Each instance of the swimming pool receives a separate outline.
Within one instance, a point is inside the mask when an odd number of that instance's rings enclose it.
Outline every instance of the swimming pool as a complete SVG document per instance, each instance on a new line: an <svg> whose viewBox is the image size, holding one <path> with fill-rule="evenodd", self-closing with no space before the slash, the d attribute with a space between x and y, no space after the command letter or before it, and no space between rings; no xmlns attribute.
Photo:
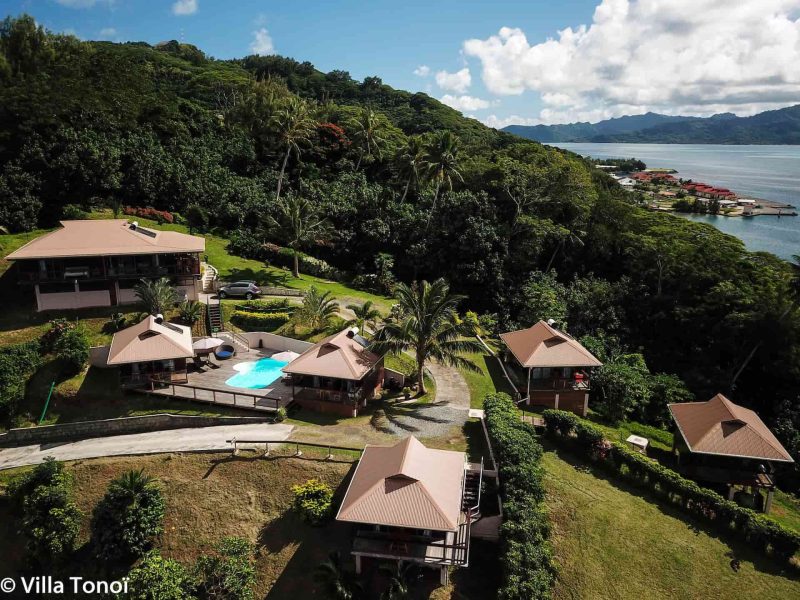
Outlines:
<svg viewBox="0 0 800 600"><path fill-rule="evenodd" d="M266 387L284 375L281 370L288 362L276 360L269 358L262 358L257 361L240 363L233 367L238 372L224 383L228 385L235 387L255 389L261 389Z"/></svg>

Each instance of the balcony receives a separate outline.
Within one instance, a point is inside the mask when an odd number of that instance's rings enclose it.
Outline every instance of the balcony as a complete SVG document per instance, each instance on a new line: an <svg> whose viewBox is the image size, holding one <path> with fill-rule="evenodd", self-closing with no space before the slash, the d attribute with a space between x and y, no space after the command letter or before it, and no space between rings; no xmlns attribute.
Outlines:
<svg viewBox="0 0 800 600"><path fill-rule="evenodd" d="M431 565L454 566L468 566L470 520L465 516L464 521L455 533L447 533L446 537L438 538L408 533L401 530L385 531L359 530L356 534L353 545L352 554L382 559L401 560ZM448 543L447 537L454 537L452 542Z"/></svg>
<svg viewBox="0 0 800 600"><path fill-rule="evenodd" d="M530 390L533 391L590 391L590 381L587 375L582 377L562 378L532 378L530 381ZM523 382L523 386L527 386L527 382Z"/></svg>

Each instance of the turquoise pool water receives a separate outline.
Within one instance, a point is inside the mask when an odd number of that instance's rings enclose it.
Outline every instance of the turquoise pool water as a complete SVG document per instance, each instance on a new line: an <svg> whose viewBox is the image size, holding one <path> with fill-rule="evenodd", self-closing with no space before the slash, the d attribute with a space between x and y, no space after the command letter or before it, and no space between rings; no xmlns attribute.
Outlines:
<svg viewBox="0 0 800 600"><path fill-rule="evenodd" d="M257 361L236 364L233 368L239 372L227 380L225 384L235 387L257 389L261 389L267 387L283 375L281 368L288 364L287 362L275 360L271 358L263 358Z"/></svg>

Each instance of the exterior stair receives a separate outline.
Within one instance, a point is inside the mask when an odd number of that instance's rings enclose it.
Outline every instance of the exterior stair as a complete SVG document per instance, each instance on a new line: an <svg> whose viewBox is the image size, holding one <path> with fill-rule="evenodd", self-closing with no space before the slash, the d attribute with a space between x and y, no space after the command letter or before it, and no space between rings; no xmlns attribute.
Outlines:
<svg viewBox="0 0 800 600"><path fill-rule="evenodd" d="M228 331L220 331L216 334L219 339L225 340L226 343L233 345L237 353L242 352L250 352L250 345L246 338L234 332Z"/></svg>
<svg viewBox="0 0 800 600"><path fill-rule="evenodd" d="M223 320L221 308L219 301L215 303L210 302L206 306L206 323L209 336L210 335L223 330Z"/></svg>
<svg viewBox="0 0 800 600"><path fill-rule="evenodd" d="M465 472L465 479L464 490L462 500L462 510L470 515L473 521L480 518L480 499L482 478L481 477L481 470L469 469Z"/></svg>
<svg viewBox="0 0 800 600"><path fill-rule="evenodd" d="M216 290L218 278L218 270L210 264L204 262L204 270L201 284L203 293L214 293Z"/></svg>

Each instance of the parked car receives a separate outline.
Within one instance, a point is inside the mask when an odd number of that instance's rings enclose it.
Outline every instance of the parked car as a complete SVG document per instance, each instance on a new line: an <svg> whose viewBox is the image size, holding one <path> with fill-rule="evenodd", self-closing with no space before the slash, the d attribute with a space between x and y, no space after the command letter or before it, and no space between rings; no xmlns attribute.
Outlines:
<svg viewBox="0 0 800 600"><path fill-rule="evenodd" d="M224 285L218 292L219 297L223 299L230 296L243 297L249 300L261 295L261 290L254 281L240 281Z"/></svg>

